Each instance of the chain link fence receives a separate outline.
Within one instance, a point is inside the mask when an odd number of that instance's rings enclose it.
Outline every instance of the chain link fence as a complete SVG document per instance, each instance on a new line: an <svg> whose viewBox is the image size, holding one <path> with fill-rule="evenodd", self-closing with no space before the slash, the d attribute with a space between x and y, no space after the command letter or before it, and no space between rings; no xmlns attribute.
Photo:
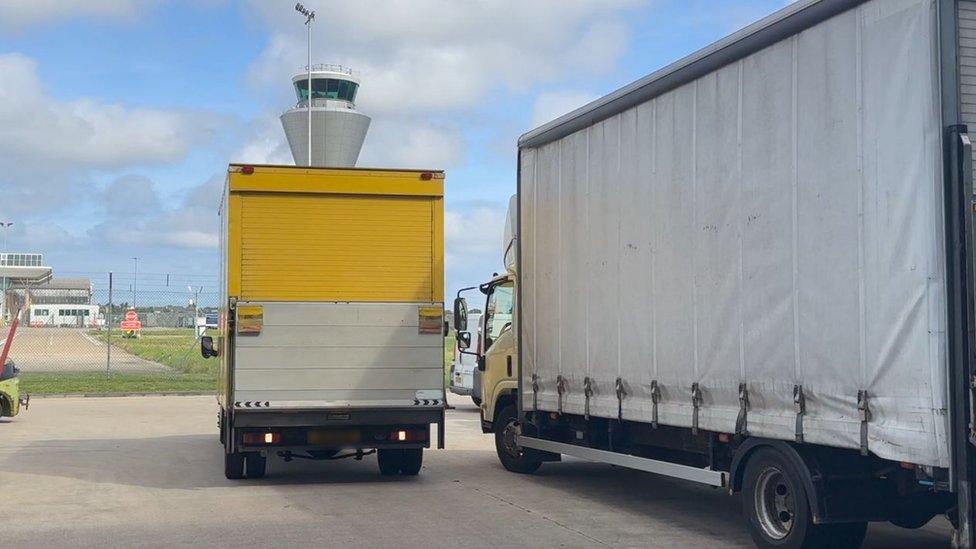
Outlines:
<svg viewBox="0 0 976 549"><path fill-rule="evenodd" d="M0 341L7 337L10 321L19 312L20 324L12 341L9 356L21 372L21 384L27 392L151 392L212 390L216 382L217 360L202 358L199 351L199 336L216 333L219 294L215 278L163 274L117 275L107 274L56 279L41 284L9 285L3 296L5 313L0 320Z"/></svg>

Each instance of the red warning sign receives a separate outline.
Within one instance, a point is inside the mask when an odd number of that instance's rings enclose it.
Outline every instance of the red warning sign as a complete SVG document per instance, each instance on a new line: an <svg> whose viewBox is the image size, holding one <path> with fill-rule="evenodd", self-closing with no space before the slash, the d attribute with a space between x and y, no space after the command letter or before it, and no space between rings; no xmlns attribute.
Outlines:
<svg viewBox="0 0 976 549"><path fill-rule="evenodd" d="M130 309L125 313L124 318L120 325L121 329L129 331L141 330L141 322L138 317L137 313L134 309Z"/></svg>

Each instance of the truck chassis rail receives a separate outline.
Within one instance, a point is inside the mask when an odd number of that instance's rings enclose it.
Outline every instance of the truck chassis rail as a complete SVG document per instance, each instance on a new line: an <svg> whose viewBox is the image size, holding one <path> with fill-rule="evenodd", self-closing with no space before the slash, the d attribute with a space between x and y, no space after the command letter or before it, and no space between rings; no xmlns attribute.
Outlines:
<svg viewBox="0 0 976 549"><path fill-rule="evenodd" d="M518 446L554 453L563 454L591 461L610 464L681 479L716 487L728 487L728 474L724 472L711 470L619 453L601 450L525 436L518 436Z"/></svg>

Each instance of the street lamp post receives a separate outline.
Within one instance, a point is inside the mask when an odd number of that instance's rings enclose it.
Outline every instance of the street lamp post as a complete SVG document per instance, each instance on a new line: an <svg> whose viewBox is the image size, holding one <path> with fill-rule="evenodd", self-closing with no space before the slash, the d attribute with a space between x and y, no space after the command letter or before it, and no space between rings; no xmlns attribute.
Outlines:
<svg viewBox="0 0 976 549"><path fill-rule="evenodd" d="M132 289L133 287L132 308L134 311L136 308L137 281L138 265L139 257L132 257L134 264L134 275Z"/></svg>
<svg viewBox="0 0 976 549"><path fill-rule="evenodd" d="M0 321L6 321L7 283L7 278L5 274L2 278L2 285L0 285ZM7 236L8 230L13 224L13 222L6 222L0 221L0 226L3 230L3 246L2 251L4 260L2 266L6 266L9 262L7 247Z"/></svg>
<svg viewBox="0 0 976 549"><path fill-rule="evenodd" d="M307 18L305 24L307 28L307 101L306 105L307 109L307 166L311 168L312 162L312 80L311 75L312 71L311 58L311 24L315 17L315 12L308 10L302 3L297 3L294 9Z"/></svg>

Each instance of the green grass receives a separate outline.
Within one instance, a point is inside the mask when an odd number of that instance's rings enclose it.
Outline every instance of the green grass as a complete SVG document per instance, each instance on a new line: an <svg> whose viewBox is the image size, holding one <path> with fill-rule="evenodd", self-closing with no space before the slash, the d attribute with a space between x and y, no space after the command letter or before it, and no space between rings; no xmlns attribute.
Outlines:
<svg viewBox="0 0 976 549"><path fill-rule="evenodd" d="M35 395L52 394L146 393L197 392L215 391L219 361L215 359L203 359L199 353L199 348L191 330L144 330L139 339L125 339L113 333L112 346L135 355L170 367L173 371L149 373L117 373L107 374L103 372L68 373L31 373L25 372L21 374L21 392ZM453 334L445 338L444 359L445 380L449 385L448 377L454 351L455 339ZM91 332L92 336L105 341L108 335L103 332Z"/></svg>
<svg viewBox="0 0 976 549"><path fill-rule="evenodd" d="M37 395L50 394L150 393L195 392L212 392L216 389L218 361L214 359L207 360L200 355L199 345L191 329L146 329L138 339L123 339L121 332L113 332L111 341L114 348L169 367L170 371L135 373L115 373L95 372L73 373L33 373L25 372L21 374L21 392ZM108 341L107 333L103 331L94 331L89 334L103 341Z"/></svg>
<svg viewBox="0 0 976 549"><path fill-rule="evenodd" d="M216 386L216 377L208 373L175 374L157 373L108 374L101 372L71 373L33 373L23 372L21 376L20 386L22 394L40 395L47 394L90 394L113 393L160 393L183 392L213 392Z"/></svg>
<svg viewBox="0 0 976 549"><path fill-rule="evenodd" d="M121 333L112 333L112 346L144 359L167 366L180 373L208 373L215 375L219 364L219 360L202 358L199 349L199 342L195 339L193 329L170 329L152 330L143 330L140 338L123 338ZM107 332L97 331L90 335L107 342Z"/></svg>

